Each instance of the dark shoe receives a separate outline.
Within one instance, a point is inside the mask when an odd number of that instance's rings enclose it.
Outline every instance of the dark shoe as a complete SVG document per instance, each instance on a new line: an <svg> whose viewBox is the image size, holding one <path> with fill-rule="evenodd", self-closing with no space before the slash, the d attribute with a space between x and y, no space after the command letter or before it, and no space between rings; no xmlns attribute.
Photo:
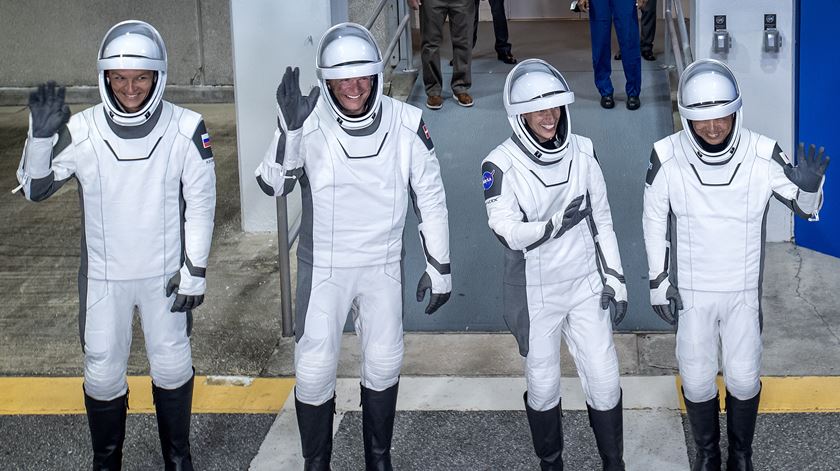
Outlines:
<svg viewBox="0 0 840 471"><path fill-rule="evenodd" d="M535 452L540 459L540 467L542 471L563 471L562 453L563 447L563 438L561 408L560 404L546 411L536 411L528 405L527 392L523 395Z"/></svg>
<svg viewBox="0 0 840 471"><path fill-rule="evenodd" d="M128 394L109 401L100 401L93 398L84 393L84 401L88 419L93 451L93 463L92 470L97 471L109 471L121 469L122 457L122 450L125 437L125 428L128 403Z"/></svg>
<svg viewBox="0 0 840 471"><path fill-rule="evenodd" d="M511 64L515 64L517 63L517 59L510 53L505 53L507 54L497 54L497 56L498 60L504 62L502 63Z"/></svg>
<svg viewBox="0 0 840 471"><path fill-rule="evenodd" d="M614 95L607 95L601 97L600 104L603 108L607 109L611 109L615 107L615 102L613 96Z"/></svg>
<svg viewBox="0 0 840 471"><path fill-rule="evenodd" d="M173 390L162 389L152 383L152 390L156 413L160 442L166 471L193 471L189 439L191 407L193 393L194 377L185 384Z"/></svg>
<svg viewBox="0 0 840 471"><path fill-rule="evenodd" d="M654 61L657 59L656 58L652 51L642 51L641 54L642 58L648 61Z"/></svg>
<svg viewBox="0 0 840 471"><path fill-rule="evenodd" d="M603 471L621 471L625 470L625 465L623 461L623 430L622 401L620 397L618 404L612 409L605 411L599 411L592 408L587 404L589 421L595 436L596 442L603 465Z"/></svg>
<svg viewBox="0 0 840 471"><path fill-rule="evenodd" d="M467 107L472 107L474 103L473 99L468 93L464 92L462 93L454 93L454 97L460 106Z"/></svg>
<svg viewBox="0 0 840 471"><path fill-rule="evenodd" d="M391 458L390 452L392 439L398 389L398 383L383 391L376 391L361 386L361 400L363 416L363 436L365 455L366 471L392 471Z"/></svg>
<svg viewBox="0 0 840 471"><path fill-rule="evenodd" d="M636 110L640 108L640 100L638 96L629 96L626 103L626 106L628 110Z"/></svg>
<svg viewBox="0 0 840 471"><path fill-rule="evenodd" d="M452 59L450 59L449 64L449 66L454 66L454 60Z"/></svg>
<svg viewBox="0 0 840 471"><path fill-rule="evenodd" d="M755 429L757 414L760 398L760 392L753 398L743 401L736 398L727 391L726 399L727 433L729 444L728 448L727 471L753 471L752 456L752 443Z"/></svg>
<svg viewBox="0 0 840 471"><path fill-rule="evenodd" d="M437 110L441 108L443 104L443 98L438 95L433 95L427 97L426 107L433 110Z"/></svg>
<svg viewBox="0 0 840 471"><path fill-rule="evenodd" d="M692 471L721 471L721 457L719 445L720 434L719 415L719 399L716 395L713 399L699 403L694 403L685 398L687 413L697 451Z"/></svg>
<svg viewBox="0 0 840 471"><path fill-rule="evenodd" d="M620 51L616 53L613 58L614 58L614 60L618 61L622 59L621 53Z"/></svg>
<svg viewBox="0 0 840 471"><path fill-rule="evenodd" d="M335 412L335 397L320 405L316 406L303 403L295 397L296 414L301 438L302 453L304 460L304 471L329 471L332 448L333 420Z"/></svg>

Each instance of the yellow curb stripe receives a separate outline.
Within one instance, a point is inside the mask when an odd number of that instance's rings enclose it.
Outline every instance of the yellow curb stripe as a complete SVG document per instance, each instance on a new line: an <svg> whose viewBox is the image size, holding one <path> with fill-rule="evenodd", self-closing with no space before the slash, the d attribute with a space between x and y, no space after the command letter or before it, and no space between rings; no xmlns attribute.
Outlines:
<svg viewBox="0 0 840 471"><path fill-rule="evenodd" d="M771 377L761 377L762 387L759 408L760 413L799 413L840 412L840 376L805 376ZM722 376L718 376L717 382L720 393L720 402L721 410L725 409L725 386ZM685 404L681 392L681 378L676 377L675 382L681 411L685 413Z"/></svg>
<svg viewBox="0 0 840 471"><path fill-rule="evenodd" d="M246 414L277 413L283 406L294 385L294 378L255 378L240 384L215 377L196 376L193 399L193 413L231 413ZM0 377L0 415L29 415L84 414L85 410L82 389L83 378L71 377ZM129 390L129 413L154 413L151 388L151 378L142 376L132 376L128 378Z"/></svg>

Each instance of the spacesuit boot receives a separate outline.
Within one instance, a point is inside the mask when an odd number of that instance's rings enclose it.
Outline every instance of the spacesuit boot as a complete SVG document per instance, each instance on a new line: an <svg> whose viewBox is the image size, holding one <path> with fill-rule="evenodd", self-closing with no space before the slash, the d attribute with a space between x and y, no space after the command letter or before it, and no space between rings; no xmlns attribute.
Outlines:
<svg viewBox="0 0 840 471"><path fill-rule="evenodd" d="M721 471L721 457L719 445L720 434L719 415L719 399L717 395L706 402L695 403L685 399L686 408L697 451L692 471Z"/></svg>
<svg viewBox="0 0 840 471"><path fill-rule="evenodd" d="M361 400L363 415L363 435L365 455L366 471L388 471L392 470L390 449L392 438L399 382L384 391L377 391L361 386Z"/></svg>
<svg viewBox="0 0 840 471"><path fill-rule="evenodd" d="M528 406L527 391L524 395L526 411L536 455L540 458L540 467L542 471L563 471L562 455L563 445L563 438L561 408L560 404L546 411L537 411Z"/></svg>
<svg viewBox="0 0 840 471"><path fill-rule="evenodd" d="M752 456L752 444L755 428L760 396L760 392L750 399L742 401L734 397L727 390L726 404L728 447L727 471L753 471Z"/></svg>
<svg viewBox="0 0 840 471"><path fill-rule="evenodd" d="M152 390L155 407L162 453L166 471L189 471L193 470L191 458L189 438L191 410L194 376L187 383L173 390L162 389L152 383Z"/></svg>
<svg viewBox="0 0 840 471"><path fill-rule="evenodd" d="M597 445L603 465L603 470L608 471L621 471L625 469L623 458L623 428L622 401L620 397L618 404L610 410L604 411L599 411L594 409L587 404L588 414L589 420L595 436Z"/></svg>
<svg viewBox="0 0 840 471"><path fill-rule="evenodd" d="M92 398L85 393L84 397L91 436L93 452L93 463L92 470L97 471L112 471L121 469L122 457L122 450L125 434L126 417L128 404L128 393L109 401L100 401Z"/></svg>
<svg viewBox="0 0 840 471"><path fill-rule="evenodd" d="M320 405L314 406L299 401L296 395L295 399L296 413L301 440L302 452L304 460L304 471L329 471L332 448L333 421L335 413L335 397Z"/></svg>

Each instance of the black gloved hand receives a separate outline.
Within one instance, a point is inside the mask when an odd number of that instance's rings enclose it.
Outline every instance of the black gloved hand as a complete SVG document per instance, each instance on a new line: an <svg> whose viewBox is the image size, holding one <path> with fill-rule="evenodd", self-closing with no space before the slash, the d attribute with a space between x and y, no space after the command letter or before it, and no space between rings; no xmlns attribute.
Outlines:
<svg viewBox="0 0 840 471"><path fill-rule="evenodd" d="M805 154L804 143L800 142L798 147L797 156L797 165L793 167L785 167L784 171L789 180L795 184L804 192L814 193L818 190L831 158L824 156L825 151L824 147L820 147L818 154L814 144L810 145L808 155Z"/></svg>
<svg viewBox="0 0 840 471"><path fill-rule="evenodd" d="M204 299L204 295L191 295L177 294L170 311L173 312L186 312L196 308L202 304ZM168 297L177 292L179 287L181 278L180 273L176 273L168 282L166 289L166 296Z"/></svg>
<svg viewBox="0 0 840 471"><path fill-rule="evenodd" d="M302 96L299 84L299 68L295 68L287 67L280 84L277 89L276 98L284 121L288 130L293 131L301 128L305 120L311 113L315 107L320 94L320 87L313 87L307 97Z"/></svg>
<svg viewBox="0 0 840 471"><path fill-rule="evenodd" d="M422 302L425 296L426 291L429 291L431 294L429 302L425 310L425 313L430 315L434 313L435 311L449 300L451 294L450 292L444 293L435 293L432 289L432 284L431 279L428 273L424 272L418 284L416 295L417 302Z"/></svg>
<svg viewBox="0 0 840 471"><path fill-rule="evenodd" d="M30 93L28 107L29 105L32 121L32 136L38 138L47 138L51 137L64 125L69 121L70 115L70 111L69 106L65 104L65 87L58 87L56 90L56 82L50 81L45 84L40 84L36 90Z"/></svg>
<svg viewBox="0 0 840 471"><path fill-rule="evenodd" d="M668 304L656 305L652 306L654 311L659 317L670 325L674 325L676 324L679 311L683 309L683 304L678 289L672 285L668 285L666 293L666 298L669 302Z"/></svg>
<svg viewBox="0 0 840 471"><path fill-rule="evenodd" d="M628 302L626 300L620 301L616 301L616 294L614 289L610 285L606 285L602 291L601 300L601 308L605 310L609 308L610 303L614 303L615 307L611 312L611 318L613 326L616 327L622 322L626 314L628 306Z"/></svg>
<svg viewBox="0 0 840 471"><path fill-rule="evenodd" d="M584 200L584 195L580 195L572 200L561 215L559 211L552 216L551 220L554 227L552 237L558 238L592 213L590 206L583 210L579 210Z"/></svg>

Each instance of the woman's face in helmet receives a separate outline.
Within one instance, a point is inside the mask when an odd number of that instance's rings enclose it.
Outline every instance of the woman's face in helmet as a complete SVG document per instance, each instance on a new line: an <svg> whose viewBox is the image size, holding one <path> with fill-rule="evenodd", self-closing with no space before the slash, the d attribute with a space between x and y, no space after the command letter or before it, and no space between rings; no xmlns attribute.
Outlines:
<svg viewBox="0 0 840 471"><path fill-rule="evenodd" d="M112 93L127 112L132 113L139 111L146 100L154 84L154 76L155 72L150 70L142 70L126 69L124 70L107 70L106 74Z"/></svg>
<svg viewBox="0 0 840 471"><path fill-rule="evenodd" d="M339 104L349 116L355 116L363 114L366 111L365 106L370 95L373 81L371 76L366 76L343 79L337 79L327 80L327 85L332 92Z"/></svg>
<svg viewBox="0 0 840 471"><path fill-rule="evenodd" d="M703 139L708 145L718 145L724 142L728 137L732 131L735 115L732 114L725 117L707 120L697 120L691 121L692 127L697 136Z"/></svg>
<svg viewBox="0 0 840 471"><path fill-rule="evenodd" d="M555 137L561 111L559 107L556 107L547 109L523 114L524 119L531 130L536 136L540 143L547 142Z"/></svg>

